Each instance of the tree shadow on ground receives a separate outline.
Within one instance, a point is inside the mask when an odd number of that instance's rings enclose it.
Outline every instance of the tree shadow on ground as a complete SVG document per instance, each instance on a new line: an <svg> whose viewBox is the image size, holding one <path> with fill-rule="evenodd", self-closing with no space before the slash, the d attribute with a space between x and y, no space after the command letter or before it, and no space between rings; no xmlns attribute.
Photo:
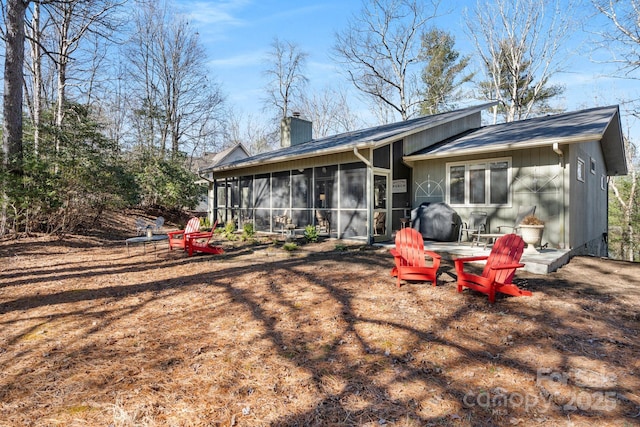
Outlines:
<svg viewBox="0 0 640 427"><path fill-rule="evenodd" d="M262 256L260 248L231 250L224 256L187 257L179 252L158 259L134 258L108 251L108 262L96 260L97 252L86 259L30 268L27 279L0 272L2 347L0 365L7 374L0 384L0 397L16 404L31 400L35 409L52 397L51 406L89 399L113 402L114 396L127 395L150 420L167 420L173 408L189 408L196 420L219 424L290 426L298 425L492 425L564 422L569 417L588 426L635 421L639 403L635 391L640 383L638 366L629 364L629 355L638 353L638 319L626 311L621 321L613 311L624 306L624 300L593 284L529 275L517 278L535 294L530 298L501 297L493 306L478 292L456 293L452 263L443 263L439 286L411 283L398 289L389 273L393 258L381 251L352 251L276 257ZM37 409L22 414L6 413L8 420L24 420L37 415ZM103 421L104 410L85 417ZM80 385L67 391L73 381Z"/></svg>

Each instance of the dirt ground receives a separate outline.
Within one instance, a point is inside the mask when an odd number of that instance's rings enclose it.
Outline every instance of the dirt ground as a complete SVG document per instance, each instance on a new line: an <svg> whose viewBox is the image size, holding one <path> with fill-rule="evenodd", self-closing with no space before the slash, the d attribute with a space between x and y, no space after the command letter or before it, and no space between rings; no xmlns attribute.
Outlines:
<svg viewBox="0 0 640 427"><path fill-rule="evenodd" d="M201 254L191 257L180 251L169 251L165 241L154 247L131 246L128 253L123 240L134 229L132 221L113 217L109 232L94 236L42 237L0 242L0 426L533 426L640 426L640 264L579 256L554 274L541 276L519 271L515 283L533 292L533 297L499 297L493 306L484 295L468 290L457 294L453 264L445 262L441 268L437 287L421 283L404 284L399 290L389 272L394 262L387 250L331 240L302 246L291 254L269 239L230 242L218 237L226 251L224 255Z"/></svg>

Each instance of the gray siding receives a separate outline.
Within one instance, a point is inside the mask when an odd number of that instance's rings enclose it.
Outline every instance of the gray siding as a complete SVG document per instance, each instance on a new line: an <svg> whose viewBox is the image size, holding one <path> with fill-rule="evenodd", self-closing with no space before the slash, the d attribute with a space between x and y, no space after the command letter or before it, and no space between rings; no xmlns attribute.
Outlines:
<svg viewBox="0 0 640 427"><path fill-rule="evenodd" d="M436 202L437 187L443 189L442 201L447 202L446 165L448 161L455 162L485 160L497 158L510 158L512 171L511 180L511 203L507 206L452 206L466 222L471 211L476 210L487 211L489 230L494 233L499 225L513 225L519 206L537 205L536 213L546 224L542 242L554 248L560 247L565 243L563 238L564 228L562 224L565 208L565 200L562 189L562 177L564 173L557 154L549 147L533 149L508 151L494 156L466 156L449 159L441 159L416 162L413 173L414 178L412 199L414 207L419 204L427 188Z"/></svg>
<svg viewBox="0 0 640 427"><path fill-rule="evenodd" d="M241 149L238 147L235 149L225 157L224 162L231 162L247 158L248 157L246 153Z"/></svg>
<svg viewBox="0 0 640 427"><path fill-rule="evenodd" d="M404 147L404 154L408 155L465 132L471 129L475 129L481 127L481 113L479 112L460 119L449 122L406 137Z"/></svg>
<svg viewBox="0 0 640 427"><path fill-rule="evenodd" d="M570 189L569 216L567 223L569 228L569 246L574 254L588 254L600 256L607 256L607 249L604 241L603 234L608 232L608 202L607 185L603 190L601 184L602 174L606 175L604 159L599 141L569 146L565 151L567 164L567 182ZM584 181L578 180L577 171L578 159L582 159L584 163ZM591 172L591 159L595 162L595 173Z"/></svg>

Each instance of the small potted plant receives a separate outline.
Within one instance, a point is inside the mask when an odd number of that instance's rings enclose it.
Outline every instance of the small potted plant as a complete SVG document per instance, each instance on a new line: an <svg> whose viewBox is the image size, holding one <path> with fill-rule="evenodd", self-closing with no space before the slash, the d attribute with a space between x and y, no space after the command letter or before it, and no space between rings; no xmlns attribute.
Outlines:
<svg viewBox="0 0 640 427"><path fill-rule="evenodd" d="M525 243L527 243L526 253L539 253L535 246L540 245L545 223L539 218L534 215L527 215L520 224L521 235Z"/></svg>

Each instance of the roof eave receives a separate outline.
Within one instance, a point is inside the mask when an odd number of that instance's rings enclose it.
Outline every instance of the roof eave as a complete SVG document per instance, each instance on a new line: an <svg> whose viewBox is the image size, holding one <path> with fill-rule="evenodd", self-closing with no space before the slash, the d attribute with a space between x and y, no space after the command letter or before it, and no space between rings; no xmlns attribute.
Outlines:
<svg viewBox="0 0 640 427"><path fill-rule="evenodd" d="M628 168L626 150L624 143L624 139L622 131L619 109L618 106L603 136L603 142L608 145L614 144L617 145L608 150L603 147L608 176L620 176L628 174ZM608 137L613 132L614 137L612 142ZM607 154L613 152L617 153L614 155L607 156Z"/></svg>
<svg viewBox="0 0 640 427"><path fill-rule="evenodd" d="M402 157L405 162L411 163L422 160L440 159L443 158L492 153L499 151L505 151L529 149L547 146L553 146L554 143L563 144L571 144L602 140L602 134L592 134L590 135L583 135L579 137L561 138L549 138L527 142L526 143L520 142L513 143L492 145L483 147L477 147L452 151L448 151L407 156Z"/></svg>

